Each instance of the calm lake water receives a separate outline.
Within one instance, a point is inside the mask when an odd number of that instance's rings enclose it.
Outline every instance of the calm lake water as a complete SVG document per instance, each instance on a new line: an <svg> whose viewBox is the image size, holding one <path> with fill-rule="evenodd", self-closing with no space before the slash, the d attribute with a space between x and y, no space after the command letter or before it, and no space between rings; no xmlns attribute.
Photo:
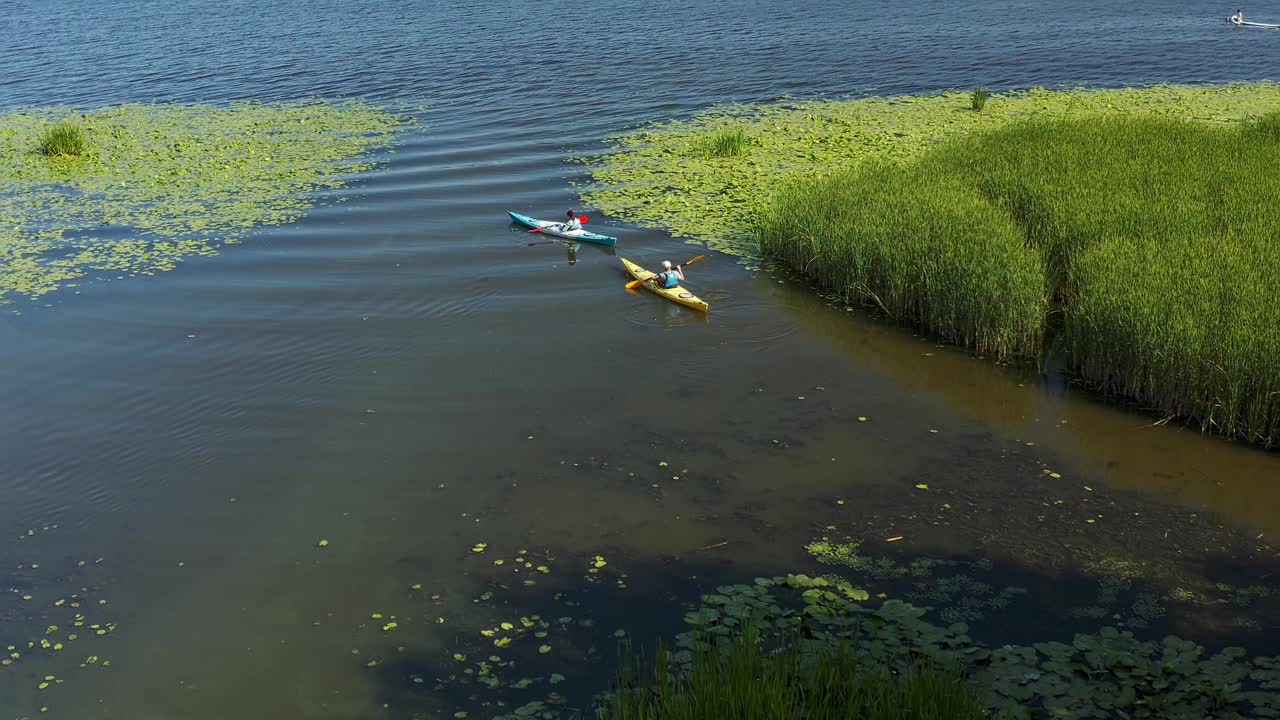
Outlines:
<svg viewBox="0 0 1280 720"><path fill-rule="evenodd" d="M1148 563L1154 593L1184 582L1271 587L1280 514L1280 458L1105 405L1034 370L998 367L824 300L781 275L748 271L722 254L690 269L689 285L713 306L706 318L652 296L628 294L615 253L583 246L572 264L560 244L533 246L505 220L508 208L550 218L575 205L581 167L565 160L600 150L606 135L722 102L950 89L1258 80L1280 76L1280 33L1226 28L1219 19L1236 8L1166 0L1143 5L930 0L914 5L836 1L472 2L47 2L0 5L0 107L357 97L425 110L381 166L331 194L295 225L261 231L248 243L153 278L96 283L4 309L0 340L0 590L0 648L15 643L23 660L0 669L0 717L210 719L484 717L501 711L450 656L477 653L478 629L532 614L574 617L575 630L497 651L529 676L560 672L572 706L604 687L619 628L646 642L679 628L686 605L719 582L816 567L802 546L823 534L860 539L872 554L993 559L993 584L1046 588L992 623L1015 638L1060 639L1067 595L1091 595L1091 570L1117 560ZM1170 608L1160 627L1207 642L1275 643L1276 607L1234 604L1211 611ZM646 264L698 254L681 239L594 215L591 225L621 237L617 252ZM84 629L61 650L25 644L66 634L80 611Z"/></svg>

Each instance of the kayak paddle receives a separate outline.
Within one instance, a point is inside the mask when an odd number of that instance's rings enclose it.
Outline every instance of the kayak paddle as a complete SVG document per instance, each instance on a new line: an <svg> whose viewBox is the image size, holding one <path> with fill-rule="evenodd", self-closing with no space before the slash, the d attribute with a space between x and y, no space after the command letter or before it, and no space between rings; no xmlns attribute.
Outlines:
<svg viewBox="0 0 1280 720"><path fill-rule="evenodd" d="M578 216L577 218L581 224L587 224L590 219L585 216ZM531 229L526 232L533 233L537 233L542 231L544 229L541 227Z"/></svg>
<svg viewBox="0 0 1280 720"><path fill-rule="evenodd" d="M643 279L639 279L628 282L625 287L628 290L638 287L648 280L652 280L656 275ZM681 264L681 266L688 265L701 261L705 259L705 255L699 255Z"/></svg>

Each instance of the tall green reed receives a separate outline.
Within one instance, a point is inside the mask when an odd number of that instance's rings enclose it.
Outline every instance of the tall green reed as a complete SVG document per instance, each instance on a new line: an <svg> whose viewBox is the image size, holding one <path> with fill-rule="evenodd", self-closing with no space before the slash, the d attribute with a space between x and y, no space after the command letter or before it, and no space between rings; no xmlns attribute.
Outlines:
<svg viewBox="0 0 1280 720"><path fill-rule="evenodd" d="M772 720L801 717L810 720L979 720L987 716L977 694L956 671L927 664L917 665L912 672L896 677L883 668L865 666L849 644L833 645L796 638L770 639L748 630L694 652L688 668L678 668L669 663L661 647L652 663L626 649L611 701L597 713L598 720Z"/></svg>
<svg viewBox="0 0 1280 720"><path fill-rule="evenodd" d="M971 109L976 112L981 112L985 107L987 101L991 94L988 88L984 86L977 86L971 93Z"/></svg>
<svg viewBox="0 0 1280 720"><path fill-rule="evenodd" d="M1280 192L1280 144L1270 140L1264 119L1236 128L1149 117L1091 118L1032 120L939 147L912 165L855 169L804 180L779 193L761 212L756 227L762 248L826 287L876 303L950 341L998 356L1035 355L1042 349L1048 312L1063 312L1062 338L1076 376L1105 393L1134 399L1162 413L1195 419L1206 429L1268 445L1280 442L1280 317L1270 306L1280 294L1280 265L1274 261L1280 216L1272 207Z"/></svg>

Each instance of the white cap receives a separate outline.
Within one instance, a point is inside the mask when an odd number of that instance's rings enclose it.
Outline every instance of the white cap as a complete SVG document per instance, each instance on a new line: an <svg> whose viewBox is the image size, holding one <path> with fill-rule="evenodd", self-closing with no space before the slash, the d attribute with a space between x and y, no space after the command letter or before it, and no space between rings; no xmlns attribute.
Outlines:
<svg viewBox="0 0 1280 720"><path fill-rule="evenodd" d="M662 264L663 268L668 270L672 267L672 263L668 260L664 260Z"/></svg>

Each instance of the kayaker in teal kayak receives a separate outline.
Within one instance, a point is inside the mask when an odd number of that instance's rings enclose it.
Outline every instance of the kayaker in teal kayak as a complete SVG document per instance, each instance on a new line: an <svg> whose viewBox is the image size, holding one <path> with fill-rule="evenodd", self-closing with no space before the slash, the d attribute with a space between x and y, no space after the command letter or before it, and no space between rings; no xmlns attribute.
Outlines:
<svg viewBox="0 0 1280 720"><path fill-rule="evenodd" d="M573 210L569 210L567 213L568 221L560 224L561 231L565 232L583 229L581 223L577 218Z"/></svg>
<svg viewBox="0 0 1280 720"><path fill-rule="evenodd" d="M662 288L667 289L678 287L680 282L685 280L681 266L677 265L673 268L671 261L666 260L662 262L663 271L654 275L652 279Z"/></svg>

